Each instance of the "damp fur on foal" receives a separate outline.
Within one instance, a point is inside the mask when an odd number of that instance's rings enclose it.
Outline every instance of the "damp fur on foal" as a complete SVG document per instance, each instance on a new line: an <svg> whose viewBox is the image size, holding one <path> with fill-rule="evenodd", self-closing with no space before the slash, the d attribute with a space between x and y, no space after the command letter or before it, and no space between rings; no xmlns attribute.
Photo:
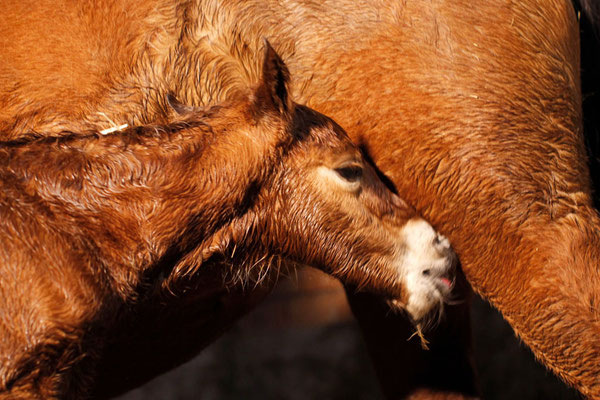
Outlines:
<svg viewBox="0 0 600 400"><path fill-rule="evenodd" d="M260 82L217 106L205 108L185 106L171 96L166 101L175 113L168 124L125 127L121 130L69 132L56 136L38 134L0 143L0 170L3 195L0 199L0 273L9 279L0 279L0 318L12 323L1 325L0 370L0 398L28 397L53 398L83 398L89 393L95 366L102 364L106 350L119 345L119 339L139 336L140 315L150 316L153 327L165 322L160 319L187 299L211 304L229 291L253 291L279 273L280 261L315 266L349 284L397 300L417 321L439 302L443 285L452 273L454 257L446 241L409 206L388 189L339 125L327 117L290 99L288 68L267 42Z"/></svg>

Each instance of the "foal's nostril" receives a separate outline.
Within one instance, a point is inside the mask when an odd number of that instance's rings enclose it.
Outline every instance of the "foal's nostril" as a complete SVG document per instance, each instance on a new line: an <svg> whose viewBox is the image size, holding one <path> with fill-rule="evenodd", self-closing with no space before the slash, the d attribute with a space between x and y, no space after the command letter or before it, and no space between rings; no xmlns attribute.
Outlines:
<svg viewBox="0 0 600 400"><path fill-rule="evenodd" d="M422 274L425 276L429 276L431 272L430 269L426 269L422 271Z"/></svg>
<svg viewBox="0 0 600 400"><path fill-rule="evenodd" d="M445 253L450 250L451 247L449 241L445 236L438 234L436 234L433 240L433 244L436 249L442 253Z"/></svg>

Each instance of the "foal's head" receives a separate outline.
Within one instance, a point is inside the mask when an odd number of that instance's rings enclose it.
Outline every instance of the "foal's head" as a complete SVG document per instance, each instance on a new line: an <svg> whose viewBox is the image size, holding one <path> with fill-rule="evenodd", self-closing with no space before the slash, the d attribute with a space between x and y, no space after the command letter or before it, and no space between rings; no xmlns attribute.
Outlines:
<svg viewBox="0 0 600 400"><path fill-rule="evenodd" d="M218 251L226 255L225 259L233 260L233 269L247 270L258 265L268 268L274 260L285 260L317 267L339 278L346 284L362 290L378 293L409 313L417 322L443 302L452 290L454 255L447 240L441 236L409 206L385 186L374 169L336 123L318 112L292 102L288 94L289 73L281 59L267 43L261 81L254 90L224 107L226 113L242 110L244 124L237 127L256 139L269 161L260 172L248 171L253 177L251 187L246 188L250 206L223 231L219 238ZM174 103L174 108L181 113L193 115L194 109Z"/></svg>

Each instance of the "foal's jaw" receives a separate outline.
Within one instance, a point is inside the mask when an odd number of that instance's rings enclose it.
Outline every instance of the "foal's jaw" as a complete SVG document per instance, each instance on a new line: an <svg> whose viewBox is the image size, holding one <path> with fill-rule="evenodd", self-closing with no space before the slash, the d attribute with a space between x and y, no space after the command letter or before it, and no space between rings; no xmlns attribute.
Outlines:
<svg viewBox="0 0 600 400"><path fill-rule="evenodd" d="M407 300L404 307L414 321L421 321L434 311L439 309L449 300L454 284L454 279L456 264L456 257L447 239L436 232L430 224L420 218L412 218L402 229L402 235L406 248L402 256L403 277L407 294Z"/></svg>

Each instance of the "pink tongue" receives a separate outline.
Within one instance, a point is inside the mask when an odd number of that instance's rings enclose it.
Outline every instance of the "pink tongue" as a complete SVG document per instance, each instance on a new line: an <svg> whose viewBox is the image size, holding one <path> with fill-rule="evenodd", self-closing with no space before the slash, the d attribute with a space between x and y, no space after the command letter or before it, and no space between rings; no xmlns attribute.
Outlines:
<svg viewBox="0 0 600 400"><path fill-rule="evenodd" d="M439 279L443 282L441 283L444 283L449 289L452 285L452 282L447 278L442 277L442 278Z"/></svg>

